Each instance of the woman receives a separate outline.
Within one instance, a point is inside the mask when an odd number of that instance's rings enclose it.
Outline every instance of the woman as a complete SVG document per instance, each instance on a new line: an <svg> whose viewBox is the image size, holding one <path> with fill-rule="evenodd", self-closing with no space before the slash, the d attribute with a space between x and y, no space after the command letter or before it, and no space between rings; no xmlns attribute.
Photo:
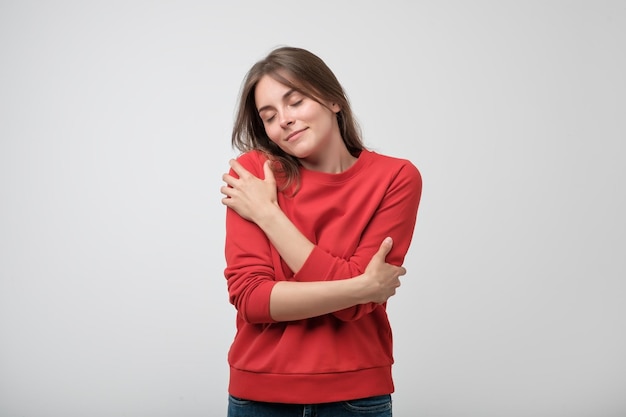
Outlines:
<svg viewBox="0 0 626 417"><path fill-rule="evenodd" d="M420 172L409 161L380 155L364 147L345 92L328 66L317 56L301 48L284 47L276 49L250 69L243 84L232 136L233 145L243 153L237 160L230 160L231 172L223 176L222 201L227 207L225 252L227 265L225 270L230 300L237 310L237 332L230 350L229 417L252 416L391 416L392 369L392 335L385 308L388 298L394 295L405 269L401 266L412 238L422 187Z"/></svg>

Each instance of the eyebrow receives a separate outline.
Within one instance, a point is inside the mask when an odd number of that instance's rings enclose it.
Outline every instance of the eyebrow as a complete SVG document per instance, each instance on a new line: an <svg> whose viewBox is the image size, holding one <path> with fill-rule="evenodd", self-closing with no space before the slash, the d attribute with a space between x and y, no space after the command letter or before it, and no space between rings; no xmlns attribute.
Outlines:
<svg viewBox="0 0 626 417"><path fill-rule="evenodd" d="M287 99L289 96L298 91L296 90L292 88L293 89L288 90L282 97L283 100ZM266 105L258 109L257 112L260 113L266 110L273 108L274 107L270 105Z"/></svg>

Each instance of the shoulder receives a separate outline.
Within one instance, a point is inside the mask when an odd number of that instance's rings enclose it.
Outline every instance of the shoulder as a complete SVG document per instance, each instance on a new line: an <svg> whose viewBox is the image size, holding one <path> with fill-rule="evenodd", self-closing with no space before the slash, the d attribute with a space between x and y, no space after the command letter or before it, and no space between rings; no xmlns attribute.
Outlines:
<svg viewBox="0 0 626 417"><path fill-rule="evenodd" d="M380 179L386 179L387 186L386 191L387 196L398 201L403 201L402 207L412 207L416 210L419 204L422 192L422 177L420 172L416 166L408 159L375 153L370 151L368 158L371 158L371 168L367 171L374 171L372 177Z"/></svg>
<svg viewBox="0 0 626 417"><path fill-rule="evenodd" d="M239 155L236 159L239 163L247 170L259 178L263 173L263 166L264 162L268 159L267 155L260 151L256 150L252 150Z"/></svg>
<svg viewBox="0 0 626 417"><path fill-rule="evenodd" d="M419 170L410 160L403 158L388 155L380 154L374 151L366 150L364 155L370 162L371 168L378 170L384 171L395 177L399 177L418 182L421 184L421 174Z"/></svg>

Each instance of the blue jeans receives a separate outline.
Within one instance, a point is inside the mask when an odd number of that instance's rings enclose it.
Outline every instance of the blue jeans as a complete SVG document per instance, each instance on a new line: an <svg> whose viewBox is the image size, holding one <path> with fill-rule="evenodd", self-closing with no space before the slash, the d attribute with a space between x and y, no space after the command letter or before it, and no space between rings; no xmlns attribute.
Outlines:
<svg viewBox="0 0 626 417"><path fill-rule="evenodd" d="M228 411L227 417L360 417L392 417L392 404L390 395L381 395L372 397L354 400L310 405L306 405L271 403L252 401L229 396Z"/></svg>

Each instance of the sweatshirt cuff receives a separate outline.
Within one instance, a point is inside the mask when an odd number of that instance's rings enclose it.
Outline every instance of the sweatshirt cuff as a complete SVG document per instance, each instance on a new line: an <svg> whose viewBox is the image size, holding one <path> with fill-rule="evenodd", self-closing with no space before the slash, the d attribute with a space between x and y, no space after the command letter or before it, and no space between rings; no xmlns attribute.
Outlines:
<svg viewBox="0 0 626 417"><path fill-rule="evenodd" d="M244 320L250 323L272 323L277 322L271 317L270 310L270 298L273 287L276 283L276 281L264 281L255 288L250 295L247 301L245 311Z"/></svg>

